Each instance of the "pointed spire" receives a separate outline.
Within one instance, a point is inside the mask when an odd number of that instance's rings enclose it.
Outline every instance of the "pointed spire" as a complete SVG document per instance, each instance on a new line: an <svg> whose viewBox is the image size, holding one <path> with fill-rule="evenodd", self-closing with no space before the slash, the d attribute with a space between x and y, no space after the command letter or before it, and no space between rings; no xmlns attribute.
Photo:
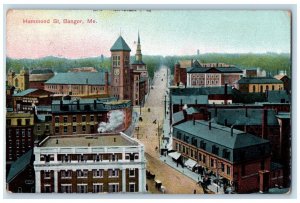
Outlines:
<svg viewBox="0 0 300 203"><path fill-rule="evenodd" d="M138 44L140 44L140 40L139 29L138 32Z"/></svg>

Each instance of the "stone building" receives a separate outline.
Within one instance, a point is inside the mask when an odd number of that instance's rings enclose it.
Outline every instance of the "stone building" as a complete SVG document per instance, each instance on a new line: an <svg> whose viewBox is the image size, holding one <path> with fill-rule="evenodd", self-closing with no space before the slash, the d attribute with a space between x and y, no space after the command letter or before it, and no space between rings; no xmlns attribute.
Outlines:
<svg viewBox="0 0 300 203"><path fill-rule="evenodd" d="M25 90L29 88L29 73L28 69L23 67L23 68L18 75L12 70L10 70L8 71L7 82L8 85L11 86L15 87L16 92L17 91L21 91Z"/></svg>
<svg viewBox="0 0 300 203"><path fill-rule="evenodd" d="M122 133L119 134L99 134L75 136L62 136L48 137L38 146L34 148L35 162L34 160L35 180L35 184L36 193L125 193L129 192L138 193L146 193L146 162L144 154L144 147L139 141L129 137Z"/></svg>

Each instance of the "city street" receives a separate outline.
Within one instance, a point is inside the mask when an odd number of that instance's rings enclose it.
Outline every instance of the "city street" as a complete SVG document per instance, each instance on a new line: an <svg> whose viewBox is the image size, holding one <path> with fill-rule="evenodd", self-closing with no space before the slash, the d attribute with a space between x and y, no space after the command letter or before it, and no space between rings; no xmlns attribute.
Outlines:
<svg viewBox="0 0 300 203"><path fill-rule="evenodd" d="M141 114L142 120L138 122L139 129L135 131L135 135L145 146L145 151L147 162L147 170L154 174L156 180L160 180L165 188L165 193L172 194L193 194L195 189L197 194L203 193L203 189L193 180L176 170L171 167L159 159L160 158L159 151L159 139L161 139L164 114L164 105L165 93L167 89L167 69L163 66L159 71L155 73L153 80L153 89L151 89L148 99L146 101L144 106L141 110ZM147 180L148 187L150 193L161 193L155 186L154 180Z"/></svg>

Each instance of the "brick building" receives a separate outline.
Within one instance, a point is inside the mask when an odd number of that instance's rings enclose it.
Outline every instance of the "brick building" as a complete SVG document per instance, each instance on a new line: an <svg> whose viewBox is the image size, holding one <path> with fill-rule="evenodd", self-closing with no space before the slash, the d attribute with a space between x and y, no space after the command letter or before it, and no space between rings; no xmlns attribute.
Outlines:
<svg viewBox="0 0 300 203"><path fill-rule="evenodd" d="M20 157L28 151L33 148L34 140L33 132L34 122L34 115L30 113L12 112L7 112L6 115L6 164L8 168L12 162L17 160Z"/></svg>
<svg viewBox="0 0 300 203"><path fill-rule="evenodd" d="M236 87L240 92L247 93L253 93L258 92L263 93L270 90L270 91L279 90L283 90L284 86L282 81L271 77L243 77L236 83Z"/></svg>
<svg viewBox="0 0 300 203"><path fill-rule="evenodd" d="M144 146L138 141L122 133L118 134L87 135L75 136L59 136L46 138L39 146L34 148L35 159L34 164L35 173L36 193L102 193L106 192L111 193L116 192L120 192L124 193L129 192L142 193L146 192L146 162L144 154Z"/></svg>
<svg viewBox="0 0 300 203"><path fill-rule="evenodd" d="M126 130L130 126L132 118L132 108L130 100L118 100L114 98L103 98L101 99L94 99L60 100L54 100L52 104L52 120L53 134L56 135L88 134L93 133L97 133L98 126L102 122L109 122L109 116L112 111L122 111L124 118L122 124L114 130L121 131Z"/></svg>
<svg viewBox="0 0 300 203"><path fill-rule="evenodd" d="M108 72L68 72L66 73L58 73L49 80L45 82L45 90L46 90L55 94L55 96L60 96L69 95L78 97L97 96L105 95L105 96L109 95L110 82Z"/></svg>
<svg viewBox="0 0 300 203"><path fill-rule="evenodd" d="M190 87L196 87L217 86L221 86L226 84L231 85L232 85L242 77L243 71L235 67L218 67L220 66L214 67L204 67L197 61L195 61L192 67L188 68L187 69L187 86Z"/></svg>
<svg viewBox="0 0 300 203"><path fill-rule="evenodd" d="M131 100L132 99L131 82L130 57L130 52L131 50L125 41L122 37L123 36L119 36L119 37L110 49L111 53L112 66L111 67L111 96L123 100L123 99L127 100Z"/></svg>
<svg viewBox="0 0 300 203"><path fill-rule="evenodd" d="M205 121L188 121L177 125L173 129L173 147L177 152L181 153L181 160L184 162L188 160L191 160L203 168L207 171L210 171L218 177L222 177L233 189L236 193L247 193L259 191L259 184L270 185L269 180L265 180L258 175L262 171L266 171L270 172L271 154L270 143L266 140L244 132L216 124Z"/></svg>
<svg viewBox="0 0 300 203"><path fill-rule="evenodd" d="M37 68L39 69L34 69L30 72L29 79L29 88L40 89L44 89L45 83L48 80L54 76L54 72L50 69L45 69Z"/></svg>
<svg viewBox="0 0 300 203"><path fill-rule="evenodd" d="M31 89L27 89L21 92L19 92L13 95L13 107L14 111L20 111L29 112L33 110L34 106L40 106L38 105L45 106L51 105L52 100L53 96L53 93L45 90L40 89L30 88Z"/></svg>
<svg viewBox="0 0 300 203"><path fill-rule="evenodd" d="M286 75L278 74L280 75L275 75L274 78L275 78L282 81L284 86L284 90L289 91L287 92L291 92L291 79Z"/></svg>

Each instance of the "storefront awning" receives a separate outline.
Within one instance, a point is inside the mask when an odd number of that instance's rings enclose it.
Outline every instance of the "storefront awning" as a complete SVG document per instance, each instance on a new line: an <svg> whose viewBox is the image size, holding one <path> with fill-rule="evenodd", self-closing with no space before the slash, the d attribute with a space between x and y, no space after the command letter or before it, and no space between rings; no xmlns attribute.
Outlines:
<svg viewBox="0 0 300 203"><path fill-rule="evenodd" d="M168 155L173 158L173 159L178 160L181 155L180 153L176 152L171 152L173 153L169 153Z"/></svg>
<svg viewBox="0 0 300 203"><path fill-rule="evenodd" d="M197 166L197 162L191 159L188 159L185 163L184 165L188 167L189 168L193 168L196 164Z"/></svg>

